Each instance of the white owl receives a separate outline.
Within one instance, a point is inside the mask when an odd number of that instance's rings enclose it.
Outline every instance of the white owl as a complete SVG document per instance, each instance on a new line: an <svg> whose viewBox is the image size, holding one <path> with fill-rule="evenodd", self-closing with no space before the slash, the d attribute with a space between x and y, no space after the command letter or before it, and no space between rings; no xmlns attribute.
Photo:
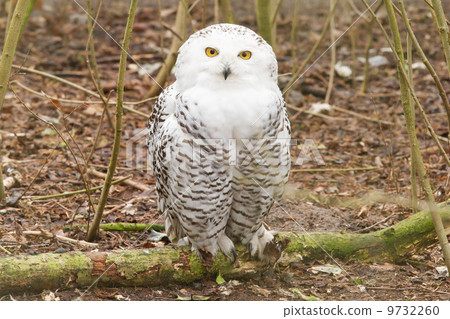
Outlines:
<svg viewBox="0 0 450 319"><path fill-rule="evenodd" d="M150 164L155 175L158 195L158 211L164 214L167 233L172 242L192 245L193 250L204 250L214 255L220 250L234 260L236 256L234 243L241 242L249 248L250 255L266 260L265 250L267 245L274 243L273 234L264 227L263 220L270 210L273 203L281 197L290 171L290 126L281 92L277 85L277 61L272 48L258 35L246 27L229 24L218 24L202 29L191 36L180 49L176 64L176 81L163 91L153 109L149 123L148 147Z"/></svg>

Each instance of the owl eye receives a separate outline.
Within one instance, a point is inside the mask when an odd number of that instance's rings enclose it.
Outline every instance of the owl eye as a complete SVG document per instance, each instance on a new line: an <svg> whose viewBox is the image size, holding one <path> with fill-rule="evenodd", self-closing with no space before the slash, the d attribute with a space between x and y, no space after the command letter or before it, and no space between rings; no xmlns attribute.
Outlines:
<svg viewBox="0 0 450 319"><path fill-rule="evenodd" d="M217 56L219 52L216 49L209 47L207 48L206 48L205 52L208 57L212 57Z"/></svg>
<svg viewBox="0 0 450 319"><path fill-rule="evenodd" d="M251 58L252 54L250 51L241 51L243 52L239 53L239 57L245 60L247 60Z"/></svg>

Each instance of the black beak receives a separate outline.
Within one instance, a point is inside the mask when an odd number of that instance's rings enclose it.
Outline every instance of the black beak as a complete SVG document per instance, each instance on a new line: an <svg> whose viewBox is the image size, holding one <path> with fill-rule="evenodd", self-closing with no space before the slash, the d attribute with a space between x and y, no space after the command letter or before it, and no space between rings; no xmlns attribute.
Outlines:
<svg viewBox="0 0 450 319"><path fill-rule="evenodd" d="M229 66L225 66L224 70L223 71L224 79L226 80L231 73L231 70Z"/></svg>

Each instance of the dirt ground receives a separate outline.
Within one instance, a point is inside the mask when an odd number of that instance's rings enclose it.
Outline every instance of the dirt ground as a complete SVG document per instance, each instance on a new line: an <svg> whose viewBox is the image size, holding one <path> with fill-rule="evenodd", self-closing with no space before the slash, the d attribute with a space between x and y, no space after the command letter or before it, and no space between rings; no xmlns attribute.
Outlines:
<svg viewBox="0 0 450 319"><path fill-rule="evenodd" d="M325 165L319 165L312 160L292 169L334 168L327 172L292 172L289 186L310 194L301 198L290 197L275 205L266 222L271 229L281 230L367 232L389 227L411 215L411 208L392 202L370 202L371 194L376 191L402 198L410 197L409 145L404 124L395 63L380 30L375 28L371 55L386 62L380 66L371 66L367 94L359 93L363 71L364 49L368 33L366 20L361 20L337 42L337 61L352 67L351 34L355 37L356 57L354 79L336 76L330 104L358 114L351 114L336 110L315 115L290 109L293 137L300 145L307 139L314 141ZM83 300L298 300L317 298L321 300L448 300L450 296L450 278L437 270L444 265L437 243L401 265L368 263L336 260L344 270L338 274L315 271L314 266L336 263L332 260L298 263L281 272L276 268L248 281L229 281L219 286L213 277L188 285L169 285L162 287L109 288L97 287L88 291L64 288L58 290L0 296L1 300L77 299L81 294ZM92 215L85 194L49 199L38 199L34 197L83 189L84 185L70 149L49 126L33 117L12 92L8 92L0 118L1 153L5 177L16 177L18 181L8 192L11 204L0 209L0 246L12 254L34 254L86 250L76 245L53 239L23 235L24 231L40 229L78 239L86 239L83 231L62 232L63 226L87 224L87 217ZM33 12L19 45L14 64L47 72L89 89L95 91L86 62L86 17L76 3L65 1L58 7L44 7ZM36 114L55 125L62 133L80 162L91 152L103 109L102 103L65 103L50 97L82 101L97 101L86 93L51 79L14 68L11 80L14 91ZM147 118L125 110L122 147L116 173L150 188L146 192L122 183L113 186L103 222L164 223L156 210L156 194L152 172L145 170L139 154L145 154L144 138L138 134L146 128ZM154 77L173 35L169 29L174 19L176 7L167 5L161 12L162 28L156 1L146 1L139 5L131 43L125 87L125 101L142 101L153 84L152 79L142 73L138 64ZM104 4L98 23L106 29L95 28L94 35L103 91L107 94L115 89L120 49L107 33L121 43L127 12L127 2L118 1L110 5ZM330 52L319 57L331 43L327 37L316 53L317 59L290 92L288 104L305 111L324 100L330 72ZM414 30L449 95L450 81L437 30L425 2L415 1L407 7ZM417 132L422 153L437 201L443 201L449 198L449 169L417 113ZM319 35L328 11L327 5L311 5L305 1L300 11L296 35L296 52L298 65L304 60ZM449 135L445 111L430 74L418 64L413 73L417 93L437 134L444 137ZM282 8L278 23L276 52L279 62L280 88L288 82L293 60L290 42L293 1L287 1ZM121 249L169 245L163 242L151 242L146 233L102 232L97 240L100 250ZM89 163L90 167L104 173L110 159L113 133L105 118L102 131ZM251 5L233 2L236 22L256 30L255 16ZM343 34L353 20L344 5L339 5L336 17L336 36ZM354 207L336 207L320 198L368 198L367 203ZM201 28L202 10L200 3L191 10L192 23L188 23L189 32ZM130 106L146 114L150 113L152 102ZM104 178L88 175L90 186L102 185ZM213 22L213 11L209 5L206 16L208 25ZM0 17L1 42L6 18ZM25 90L23 86L45 93L47 97ZM293 162L302 150L294 145ZM364 170L338 171L344 168L369 168ZM450 3L444 1L446 12L450 13ZM380 16L387 27L385 15L382 10ZM442 142L448 154L450 143ZM127 150L130 146L134 153L127 157ZM98 200L99 190L92 196ZM3 249L0 256L8 255ZM421 62L415 55L414 62ZM382 125L379 120L390 122Z"/></svg>

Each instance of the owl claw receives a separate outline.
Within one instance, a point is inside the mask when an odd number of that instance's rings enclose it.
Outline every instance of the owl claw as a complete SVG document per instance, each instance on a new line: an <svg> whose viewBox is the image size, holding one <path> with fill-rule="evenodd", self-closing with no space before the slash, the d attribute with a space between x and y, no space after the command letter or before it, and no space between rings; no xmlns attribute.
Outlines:
<svg viewBox="0 0 450 319"><path fill-rule="evenodd" d="M217 245L218 243L218 247L226 257L227 257L234 263L236 260L237 256L235 248L233 243L229 237L224 234L218 239Z"/></svg>
<svg viewBox="0 0 450 319"><path fill-rule="evenodd" d="M234 264L236 262L237 256L236 250L233 246L232 251L233 256L232 260L232 264Z"/></svg>
<svg viewBox="0 0 450 319"><path fill-rule="evenodd" d="M252 245L253 244L249 243L248 242L247 247L249 254L249 260L253 260L252 251Z"/></svg>
<svg viewBox="0 0 450 319"><path fill-rule="evenodd" d="M254 257L264 262L272 263L276 261L281 255L281 250L274 238L273 234L266 230L264 226L261 226L258 231L253 234L252 238L247 245L249 248L250 261Z"/></svg>

